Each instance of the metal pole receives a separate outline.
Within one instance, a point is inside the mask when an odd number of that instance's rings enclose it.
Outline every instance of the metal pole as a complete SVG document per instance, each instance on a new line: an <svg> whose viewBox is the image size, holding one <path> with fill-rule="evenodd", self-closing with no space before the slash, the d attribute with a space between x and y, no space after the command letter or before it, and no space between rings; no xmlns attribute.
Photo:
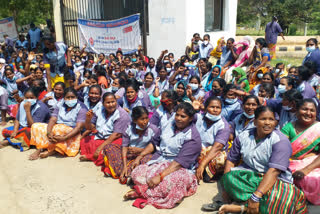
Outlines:
<svg viewBox="0 0 320 214"><path fill-rule="evenodd" d="M149 0L144 0L143 3L143 41L144 55L147 56L147 1Z"/></svg>

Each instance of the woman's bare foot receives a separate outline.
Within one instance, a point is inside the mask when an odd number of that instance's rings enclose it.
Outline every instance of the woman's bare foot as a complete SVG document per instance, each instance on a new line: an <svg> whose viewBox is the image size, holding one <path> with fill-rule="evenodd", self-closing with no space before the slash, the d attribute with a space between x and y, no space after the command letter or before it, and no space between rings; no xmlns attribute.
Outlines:
<svg viewBox="0 0 320 214"><path fill-rule="evenodd" d="M39 154L40 156L41 151L42 150L38 149L36 151L29 156L29 160L35 160L39 159Z"/></svg>
<svg viewBox="0 0 320 214"><path fill-rule="evenodd" d="M56 151L53 150L53 151L48 152L50 151L41 152L39 155L40 158L46 158L56 153Z"/></svg>
<svg viewBox="0 0 320 214"><path fill-rule="evenodd" d="M85 155L81 155L79 158L80 161L89 161L89 160Z"/></svg>
<svg viewBox="0 0 320 214"><path fill-rule="evenodd" d="M1 149L9 145L9 141L7 140L5 140L1 142L0 145L0 149Z"/></svg>
<svg viewBox="0 0 320 214"><path fill-rule="evenodd" d="M243 205L229 204L225 204L227 205L222 205L219 210L218 212L219 214L232 213L242 213L246 211L246 207Z"/></svg>
<svg viewBox="0 0 320 214"><path fill-rule="evenodd" d="M129 190L123 197L123 198L125 201L130 200L131 200L135 199L139 197L138 193L134 190L132 189L133 190Z"/></svg>

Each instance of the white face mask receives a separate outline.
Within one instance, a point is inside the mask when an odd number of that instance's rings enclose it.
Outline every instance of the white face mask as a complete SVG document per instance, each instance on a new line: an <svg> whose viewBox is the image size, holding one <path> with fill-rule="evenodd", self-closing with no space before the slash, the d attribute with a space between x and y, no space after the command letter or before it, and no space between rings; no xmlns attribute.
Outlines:
<svg viewBox="0 0 320 214"><path fill-rule="evenodd" d="M189 83L188 85L190 86L193 91L197 90L199 86L198 84Z"/></svg>
<svg viewBox="0 0 320 214"><path fill-rule="evenodd" d="M205 115L205 117L214 122L219 120L220 118L221 120L221 115L213 115L207 112Z"/></svg>
<svg viewBox="0 0 320 214"><path fill-rule="evenodd" d="M204 45L208 45L209 42L206 40L204 41L203 42Z"/></svg>
<svg viewBox="0 0 320 214"><path fill-rule="evenodd" d="M257 77L260 79L262 79L263 75L264 74L260 73L256 75L258 76Z"/></svg>

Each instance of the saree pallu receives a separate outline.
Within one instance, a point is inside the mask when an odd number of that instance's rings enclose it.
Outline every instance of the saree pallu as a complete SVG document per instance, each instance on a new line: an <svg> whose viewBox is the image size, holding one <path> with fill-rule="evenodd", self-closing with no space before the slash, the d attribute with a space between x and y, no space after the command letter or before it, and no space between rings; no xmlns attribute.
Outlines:
<svg viewBox="0 0 320 214"><path fill-rule="evenodd" d="M303 214L308 212L307 209L305 197L303 192L292 184L284 182L278 179L270 190L265 194L260 202L259 212L263 214L289 214L293 213L298 214ZM234 201L241 202L245 202L249 200L253 192L255 192L263 178L263 175L252 171L242 170L235 170L225 174L221 180L223 186L229 197Z"/></svg>
<svg viewBox="0 0 320 214"><path fill-rule="evenodd" d="M114 144L109 144L105 146L103 150L104 158L104 167L102 167L102 171L106 174L110 175L117 180L120 176L124 167L122 157L122 148L121 144L116 144L112 143ZM127 170L128 176L130 176L132 171L131 166L137 156L128 156L127 159ZM152 154L150 154L145 156L141 159L140 164L144 164L148 162L152 158Z"/></svg>
<svg viewBox="0 0 320 214"><path fill-rule="evenodd" d="M81 155L87 156L86 157L87 159L92 161L94 162L96 166L102 166L104 162L103 150L102 149L97 159L94 159L93 156L98 147L106 141L103 139L98 139L94 140L95 136L87 136L80 141ZM121 145L122 143L122 138L120 138L111 143Z"/></svg>
<svg viewBox="0 0 320 214"><path fill-rule="evenodd" d="M80 133L73 137L65 141L54 143L56 144L52 143L48 140L47 133L47 128L48 124L44 123L34 123L31 128L31 136L30 145L35 145L37 149L46 149L50 152L55 150L56 151L63 155L69 156L72 157L77 155L79 151L81 134ZM53 135L57 135L64 136L71 132L73 128L64 124L57 124L53 126L52 133Z"/></svg>
<svg viewBox="0 0 320 214"><path fill-rule="evenodd" d="M7 112L11 117L16 118L17 112L18 114L19 104L11 104L13 105L8 105L8 110Z"/></svg>
<svg viewBox="0 0 320 214"><path fill-rule="evenodd" d="M149 165L146 164L140 165L133 170L131 175L134 183L135 184L134 188L141 198L146 200L141 206L142 208L148 204L160 209L169 209L174 207L181 202L183 198L193 195L196 191L198 186L196 176L185 168L181 168L178 170L164 177L162 182L152 189L148 188L147 180L148 180L159 174L169 166L171 162L165 161L160 163Z"/></svg>
<svg viewBox="0 0 320 214"><path fill-rule="evenodd" d="M320 168L317 168L313 170L300 181L295 181L295 183L298 187L302 189L308 201L315 205L320 205ZM302 160L290 160L290 164L289 168L294 172L298 170L300 170L312 163L318 156L315 155L304 159Z"/></svg>
<svg viewBox="0 0 320 214"><path fill-rule="evenodd" d="M276 44L270 44L272 43L268 44L269 51L270 53L270 58L272 59L276 59Z"/></svg>
<svg viewBox="0 0 320 214"><path fill-rule="evenodd" d="M304 158L304 156L311 152L320 142L320 131L319 133L320 127L320 123L316 123L300 134L298 135L293 139L291 144L292 148L292 156L300 160Z"/></svg>
<svg viewBox="0 0 320 214"><path fill-rule="evenodd" d="M31 139L30 132L30 128L27 127L19 129L16 136L16 137L12 138L14 139L10 138L10 136L13 132L14 126L13 126L3 129L2 134L5 139L9 141L10 144L14 146L18 146L21 152L25 150L28 150L30 145L30 137Z"/></svg>
<svg viewBox="0 0 320 214"><path fill-rule="evenodd" d="M223 174L224 170L225 163L226 161L227 155L225 151L221 151L223 152L219 152L216 157L209 162L205 169L205 170L207 174L210 178L210 180L212 180ZM210 151L212 147L213 146L210 146L206 148L202 148L202 150L198 160L199 163L203 162L202 161L205 157Z"/></svg>

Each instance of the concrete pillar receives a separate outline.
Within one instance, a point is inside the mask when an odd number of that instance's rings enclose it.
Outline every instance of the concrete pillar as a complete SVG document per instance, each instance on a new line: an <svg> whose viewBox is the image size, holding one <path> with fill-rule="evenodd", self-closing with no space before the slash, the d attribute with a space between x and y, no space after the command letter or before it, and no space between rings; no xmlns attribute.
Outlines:
<svg viewBox="0 0 320 214"><path fill-rule="evenodd" d="M63 33L62 22L61 11L60 4L60 0L53 0L53 7L54 19L55 29L56 37L56 41L63 42Z"/></svg>

